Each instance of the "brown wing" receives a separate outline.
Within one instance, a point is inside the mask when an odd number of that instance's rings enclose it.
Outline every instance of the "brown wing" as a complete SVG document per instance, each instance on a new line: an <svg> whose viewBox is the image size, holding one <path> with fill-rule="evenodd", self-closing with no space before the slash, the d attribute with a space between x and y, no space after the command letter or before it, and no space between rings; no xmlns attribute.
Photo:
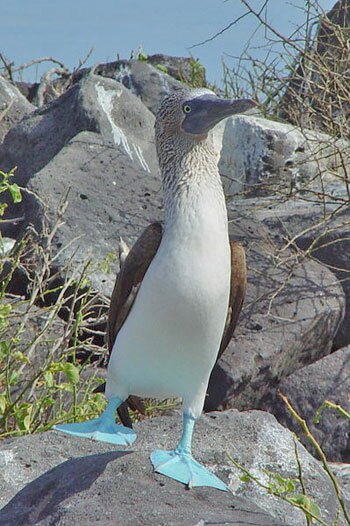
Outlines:
<svg viewBox="0 0 350 526"><path fill-rule="evenodd" d="M227 347L233 335L243 303L246 289L246 284L247 274L245 252L243 247L238 241L230 240L231 252L231 286L228 311L226 323L218 354L218 359L219 359Z"/></svg>
<svg viewBox="0 0 350 526"><path fill-rule="evenodd" d="M143 232L129 252L123 264L117 277L111 298L107 328L107 337L109 356L110 356L117 335L127 317L134 302L139 288L143 278L159 247L162 236L162 225L159 223L152 223ZM145 410L144 404L142 400L135 396L130 396L118 409L118 414L123 424L128 427L132 427L132 423L128 411L128 406L134 410L138 410L144 414Z"/></svg>

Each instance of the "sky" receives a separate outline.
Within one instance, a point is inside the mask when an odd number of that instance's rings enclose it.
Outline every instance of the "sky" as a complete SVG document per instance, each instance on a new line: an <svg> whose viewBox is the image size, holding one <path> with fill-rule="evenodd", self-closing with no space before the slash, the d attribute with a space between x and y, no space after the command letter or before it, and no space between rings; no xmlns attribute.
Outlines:
<svg viewBox="0 0 350 526"><path fill-rule="evenodd" d="M117 56L128 59L132 50L137 52L141 45L146 54L161 53L178 56L192 56L199 59L206 68L208 81L220 85L222 79L222 58L230 64L235 62L226 55L240 56L248 40L254 34L251 44L253 51L259 54L258 47L265 41L262 29L255 34L257 23L253 16L247 16L215 39L200 46L191 47L210 38L244 13L245 9L240 0L23 0L0 0L0 33L1 37L0 52L11 62L18 65L43 56L51 56L61 61L70 69L76 67L81 59L85 58L91 48L94 48L86 65L116 60ZM267 6L267 19L284 34L289 35L304 18L303 12L304 0L269 0ZM38 80L43 72L51 66L47 65L26 69L23 80L31 81ZM334 5L335 0L318 0L325 11ZM259 9L264 0L249 0L252 7Z"/></svg>

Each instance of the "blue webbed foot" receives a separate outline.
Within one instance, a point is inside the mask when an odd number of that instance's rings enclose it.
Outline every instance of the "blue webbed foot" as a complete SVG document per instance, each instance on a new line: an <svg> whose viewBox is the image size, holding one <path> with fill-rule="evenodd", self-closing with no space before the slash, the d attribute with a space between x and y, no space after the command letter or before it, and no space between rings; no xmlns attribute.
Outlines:
<svg viewBox="0 0 350 526"><path fill-rule="evenodd" d="M72 435L85 438L89 438L98 441L121 445L130 445L136 440L136 433L131 429L118 424L111 420L104 419L102 416L96 419L80 423L62 424L53 426L53 429Z"/></svg>
<svg viewBox="0 0 350 526"><path fill-rule="evenodd" d="M222 481L193 458L191 454L178 449L171 451L156 450L151 455L151 460L155 471L185 484L190 488L198 486L207 486L216 488L223 491L228 491L227 487Z"/></svg>
<svg viewBox="0 0 350 526"><path fill-rule="evenodd" d="M136 440L136 433L131 429L115 422L115 410L123 401L119 399L115 398L111 399L106 409L99 418L80 423L61 424L53 426L54 429L71 435L119 445L130 445Z"/></svg>

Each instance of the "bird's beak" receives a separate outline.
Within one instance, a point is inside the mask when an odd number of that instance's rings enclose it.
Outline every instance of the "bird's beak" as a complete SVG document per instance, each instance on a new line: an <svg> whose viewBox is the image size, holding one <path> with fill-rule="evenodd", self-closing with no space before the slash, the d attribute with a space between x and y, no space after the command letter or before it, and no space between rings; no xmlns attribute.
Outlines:
<svg viewBox="0 0 350 526"><path fill-rule="evenodd" d="M222 120L234 114L243 113L258 105L253 100L247 99L224 99L214 96L205 96L196 98L191 113L187 114L182 124L183 130L187 133L197 135L202 135L206 134L218 123Z"/></svg>

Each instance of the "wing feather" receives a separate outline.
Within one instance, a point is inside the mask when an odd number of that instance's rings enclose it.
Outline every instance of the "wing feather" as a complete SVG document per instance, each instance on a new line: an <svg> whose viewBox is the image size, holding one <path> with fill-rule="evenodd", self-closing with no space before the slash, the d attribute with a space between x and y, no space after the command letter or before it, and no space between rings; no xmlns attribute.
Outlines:
<svg viewBox="0 0 350 526"><path fill-rule="evenodd" d="M115 340L119 331L127 317L134 302L142 280L159 247L162 236L162 225L156 222L149 225L144 231L133 246L121 266L120 271L117 277L111 298L107 327L107 339L109 355L111 354ZM132 427L132 423L129 415L128 406L133 410L137 410L145 415L145 407L141 398L134 396L130 396L118 409L118 414L121 421L126 427Z"/></svg>
<svg viewBox="0 0 350 526"><path fill-rule="evenodd" d="M227 347L233 335L244 300L246 290L247 274L245 252L243 247L237 240L230 240L231 254L231 283L229 304L226 323L218 354L218 359L219 359Z"/></svg>

